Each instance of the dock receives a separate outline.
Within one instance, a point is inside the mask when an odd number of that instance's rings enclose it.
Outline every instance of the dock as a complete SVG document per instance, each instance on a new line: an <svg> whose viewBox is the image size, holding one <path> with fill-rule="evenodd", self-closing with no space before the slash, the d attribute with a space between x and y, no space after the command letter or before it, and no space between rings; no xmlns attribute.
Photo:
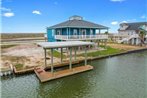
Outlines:
<svg viewBox="0 0 147 98"><path fill-rule="evenodd" d="M53 73L46 71L42 68L36 68L34 71L36 74L38 78L41 82L45 82L56 79L63 77L72 75L83 72L88 71L93 69L93 66L89 65L85 65L87 66L81 66L70 69L61 70Z"/></svg>
<svg viewBox="0 0 147 98"><path fill-rule="evenodd" d="M63 77L79 73L84 72L90 70L94 69L93 68L93 66L87 64L87 46L92 45L94 45L90 42L74 41L69 41L65 42L41 42L36 45L43 47L45 56L44 59L45 57L45 67L39 67L34 69L34 71L41 82L44 82L52 80ZM53 56L53 51L54 49L58 49L59 47L61 51L61 59L60 64L64 64L62 65L68 64L70 68L58 71L54 70L55 65L57 65L53 62L54 60L53 58L54 54ZM84 66L73 67L72 64L77 62L77 63L81 61L82 61L82 59L78 59L76 56L76 54L77 48L80 46L84 47L85 51L85 60L84 58L85 63ZM50 68L51 68L50 72L46 71L45 68L46 70L48 63L47 65L46 55L47 55L46 51L47 49L51 49L51 64ZM70 52L69 59L70 60L64 61L63 58L63 48L68 48ZM74 60L72 54L72 50L74 50Z"/></svg>

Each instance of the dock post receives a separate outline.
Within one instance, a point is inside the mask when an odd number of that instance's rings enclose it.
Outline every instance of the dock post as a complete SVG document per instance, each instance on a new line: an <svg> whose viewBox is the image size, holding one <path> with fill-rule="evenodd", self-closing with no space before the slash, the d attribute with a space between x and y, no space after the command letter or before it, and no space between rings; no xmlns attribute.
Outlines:
<svg viewBox="0 0 147 98"><path fill-rule="evenodd" d="M69 68L71 71L72 67L72 48L70 46L70 61Z"/></svg>
<svg viewBox="0 0 147 98"><path fill-rule="evenodd" d="M87 64L87 47L85 45L85 67Z"/></svg>
<svg viewBox="0 0 147 98"><path fill-rule="evenodd" d="M47 67L46 55L46 49L44 48L45 60L45 67Z"/></svg>
<svg viewBox="0 0 147 98"><path fill-rule="evenodd" d="M53 48L51 48L51 73L55 72L54 71L53 64Z"/></svg>
<svg viewBox="0 0 147 98"><path fill-rule="evenodd" d="M75 52L74 58L75 57L74 59L76 60L76 47L74 48Z"/></svg>
<svg viewBox="0 0 147 98"><path fill-rule="evenodd" d="M63 61L63 48L61 48L61 64Z"/></svg>
<svg viewBox="0 0 147 98"><path fill-rule="evenodd" d="M105 49L107 45L107 40L105 40Z"/></svg>

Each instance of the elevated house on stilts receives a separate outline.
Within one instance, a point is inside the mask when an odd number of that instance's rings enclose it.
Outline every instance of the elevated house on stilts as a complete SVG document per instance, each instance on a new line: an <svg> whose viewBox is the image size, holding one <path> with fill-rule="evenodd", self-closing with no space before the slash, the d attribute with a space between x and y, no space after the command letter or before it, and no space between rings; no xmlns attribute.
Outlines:
<svg viewBox="0 0 147 98"><path fill-rule="evenodd" d="M47 38L48 42L61 41L84 41L97 42L97 43L101 41L102 42L106 45L107 39L108 39L108 35L104 34L101 34L101 31L104 30L105 30L107 33L109 28L105 26L98 24L87 21L84 20L83 17L75 15L75 16L70 17L69 20L66 21L55 25L53 26L47 27Z"/></svg>

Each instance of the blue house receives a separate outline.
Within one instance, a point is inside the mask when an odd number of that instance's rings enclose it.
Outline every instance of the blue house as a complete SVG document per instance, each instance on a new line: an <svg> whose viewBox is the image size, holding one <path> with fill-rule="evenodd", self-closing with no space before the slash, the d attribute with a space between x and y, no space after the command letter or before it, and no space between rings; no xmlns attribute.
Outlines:
<svg viewBox="0 0 147 98"><path fill-rule="evenodd" d="M69 41L73 40L71 41L78 40L84 40L82 41L87 40L91 41L94 40L107 40L108 38L108 36L103 34L99 34L101 33L101 30L107 30L108 32L108 27L104 26L98 24L83 20L84 19L80 16L75 15L75 16L70 17L69 20L66 21L55 25L50 27L47 27L47 38L49 42L56 41L66 41L71 40ZM95 32L98 31L98 34Z"/></svg>

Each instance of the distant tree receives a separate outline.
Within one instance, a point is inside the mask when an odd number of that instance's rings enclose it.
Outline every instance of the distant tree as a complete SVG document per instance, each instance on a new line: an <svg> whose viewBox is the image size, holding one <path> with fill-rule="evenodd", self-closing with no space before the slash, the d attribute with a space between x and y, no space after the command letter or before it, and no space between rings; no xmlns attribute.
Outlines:
<svg viewBox="0 0 147 98"><path fill-rule="evenodd" d="M147 31L143 30L140 30L139 35L141 42L141 46L143 46L145 37L147 33Z"/></svg>

